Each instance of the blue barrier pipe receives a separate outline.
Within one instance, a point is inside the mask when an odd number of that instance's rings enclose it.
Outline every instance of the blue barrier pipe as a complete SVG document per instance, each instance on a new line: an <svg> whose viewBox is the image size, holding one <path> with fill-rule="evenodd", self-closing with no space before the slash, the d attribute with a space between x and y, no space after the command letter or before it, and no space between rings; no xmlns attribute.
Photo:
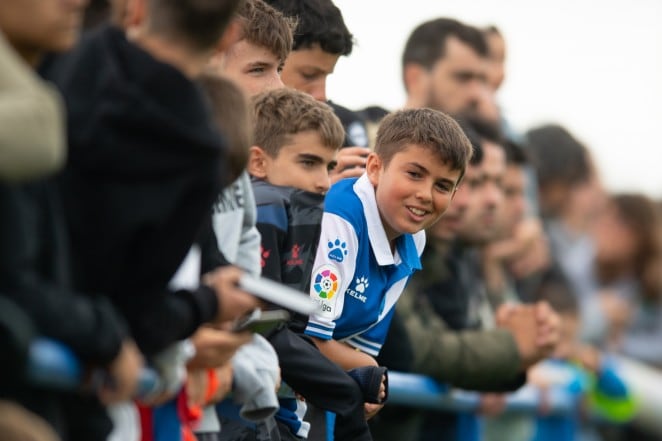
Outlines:
<svg viewBox="0 0 662 441"><path fill-rule="evenodd" d="M433 410L462 411L476 411L480 403L480 393L450 388L446 385L440 384L428 377L421 375L396 372L389 372L389 403ZM541 394L539 389L531 386L524 386L517 391L507 395L505 410L509 412L515 412L538 413L541 403ZM550 388L545 394L546 414L567 414L576 411L576 397L561 388Z"/></svg>
<svg viewBox="0 0 662 441"><path fill-rule="evenodd" d="M83 382L85 373L75 354L66 346L50 339L38 338L30 345L27 372L28 379L36 385L63 390L70 390L80 386ZM145 368L141 371L138 384L137 397L146 397L159 389L160 383L157 373L153 369ZM107 374L100 369L91 373L90 379L101 382L108 378Z"/></svg>
<svg viewBox="0 0 662 441"><path fill-rule="evenodd" d="M396 372L389 372L389 403L433 410L476 411L480 401L480 393L448 388L448 385L441 384L428 377L421 375ZM27 376L36 384L61 389L72 389L79 386L83 380L84 372L74 353L64 345L48 339L38 339L31 345ZM537 413L541 402L540 392L537 388L525 386L506 397L506 411L517 412ZM559 388L550 388L545 397L548 412L552 414L566 414L576 411L576 398ZM158 376L154 369L146 368L141 373L137 397L144 397L157 391L160 386ZM96 371L93 375L104 375L102 371Z"/></svg>

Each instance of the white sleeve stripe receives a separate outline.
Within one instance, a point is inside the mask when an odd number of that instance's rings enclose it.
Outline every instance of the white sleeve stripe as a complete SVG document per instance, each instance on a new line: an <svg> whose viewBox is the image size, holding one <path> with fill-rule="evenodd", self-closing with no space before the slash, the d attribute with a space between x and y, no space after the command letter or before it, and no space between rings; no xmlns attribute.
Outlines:
<svg viewBox="0 0 662 441"><path fill-rule="evenodd" d="M333 336L333 333L328 331L324 331L313 328L307 327L305 330L305 334L310 335L324 339L330 340Z"/></svg>
<svg viewBox="0 0 662 441"><path fill-rule="evenodd" d="M332 336L334 328L333 327L329 327L315 323L308 322L307 329L315 330L316 331L328 333Z"/></svg>
<svg viewBox="0 0 662 441"><path fill-rule="evenodd" d="M322 320L318 320L316 316L312 315L310 317L309 315L308 325L310 326L314 326L318 327L322 329L327 329L334 330L336 326L336 322L329 322Z"/></svg>
<svg viewBox="0 0 662 441"><path fill-rule="evenodd" d="M350 339L343 340L347 343L356 348L357 348L366 353L373 356L377 356L380 352L381 346L380 346L376 349L372 347L364 345L353 338L348 338Z"/></svg>
<svg viewBox="0 0 662 441"><path fill-rule="evenodd" d="M380 350L382 345L378 343L376 343L366 339L359 336L354 336L349 338L367 347L371 347L376 350L378 351Z"/></svg>

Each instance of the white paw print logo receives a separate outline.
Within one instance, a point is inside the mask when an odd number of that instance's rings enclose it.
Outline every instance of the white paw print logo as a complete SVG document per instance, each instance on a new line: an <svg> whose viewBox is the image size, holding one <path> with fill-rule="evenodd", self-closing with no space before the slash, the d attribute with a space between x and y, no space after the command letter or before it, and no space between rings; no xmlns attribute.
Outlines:
<svg viewBox="0 0 662 441"><path fill-rule="evenodd" d="M356 279L356 291L360 293L364 293L366 288L368 288L369 285L368 280L366 277L361 277Z"/></svg>

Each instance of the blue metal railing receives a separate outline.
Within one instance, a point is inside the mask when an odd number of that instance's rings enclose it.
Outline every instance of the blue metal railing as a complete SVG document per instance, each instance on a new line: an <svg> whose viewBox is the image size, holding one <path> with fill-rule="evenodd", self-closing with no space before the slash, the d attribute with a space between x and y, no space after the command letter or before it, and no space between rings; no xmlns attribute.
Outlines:
<svg viewBox="0 0 662 441"><path fill-rule="evenodd" d="M452 389L426 376L396 372L389 372L389 403L433 410L468 411L477 411L480 401L480 393ZM89 372L85 372L74 353L62 344L46 339L37 339L31 345L27 372L30 380L37 384L48 387L70 390L80 386ZM635 423L662 436L662 421L659 417L659 410L662 406L662 372L631 360L620 358L618 362L623 371L623 375L631 385L641 404ZM541 393L536 387L524 386L517 391L508 395L506 399L506 411L534 414L539 413L540 405L543 400ZM550 387L544 394L545 414L568 415L576 412L578 396L558 387ZM139 382L138 397L146 397L161 389L161 383L154 369L144 368ZM91 373L103 382L103 370Z"/></svg>
<svg viewBox="0 0 662 441"><path fill-rule="evenodd" d="M81 385L84 380L84 373L83 369L74 353L66 346L55 341L38 337L30 346L27 373L28 379L35 384L56 389L71 390ZM144 368L140 375L137 394L138 397L146 397L159 388L160 382L155 370L148 368ZM94 381L102 381L106 375L101 369L90 374Z"/></svg>
<svg viewBox="0 0 662 441"><path fill-rule="evenodd" d="M426 376L396 372L389 372L389 403L433 410L473 411L479 407L480 393L452 389ZM28 378L37 384L60 389L72 389L80 385L83 381L84 372L74 353L62 344L46 339L37 339L31 346L28 367ZM516 412L537 412L541 403L539 390L532 387L524 387L506 398L506 410ZM545 395L546 412L559 414L574 412L576 398L563 390L551 388ZM146 367L142 372L139 383L138 397L144 397L151 394L159 388L160 384L157 373L152 369ZM91 375L99 377L103 375L102 370Z"/></svg>
<svg viewBox="0 0 662 441"><path fill-rule="evenodd" d="M443 410L467 412L477 410L480 404L480 393L449 388L446 384L441 384L430 378L422 375L396 372L389 372L389 403L433 410ZM528 386L524 386L517 391L506 396L505 411L534 413L538 412L541 402L541 394L538 388ZM567 414L576 411L576 402L577 398L562 388L550 388L545 394L545 414Z"/></svg>

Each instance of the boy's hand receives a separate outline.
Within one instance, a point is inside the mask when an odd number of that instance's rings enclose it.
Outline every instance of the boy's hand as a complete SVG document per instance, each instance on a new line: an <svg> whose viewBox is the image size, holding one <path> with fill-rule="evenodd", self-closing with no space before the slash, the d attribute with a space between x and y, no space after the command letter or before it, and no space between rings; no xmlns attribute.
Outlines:
<svg viewBox="0 0 662 441"><path fill-rule="evenodd" d="M385 400L386 396L386 376L384 375L382 375L381 379L381 383L379 393L379 399L382 403Z"/></svg>
<svg viewBox="0 0 662 441"><path fill-rule="evenodd" d="M247 313L258 306L258 300L238 287L239 280L243 273L239 268L232 266L223 266L205 275L202 282L209 286L215 290L219 304L219 309L217 321L221 322L233 320Z"/></svg>
<svg viewBox="0 0 662 441"><path fill-rule="evenodd" d="M550 356L556 347L560 340L561 334L561 318L551 307L548 302L539 302L534 305L537 327L537 344L544 357Z"/></svg>
<svg viewBox="0 0 662 441"><path fill-rule="evenodd" d="M208 375L205 369L194 369L187 372L186 387L187 400L189 407L206 405L205 401L208 385Z"/></svg>
<svg viewBox="0 0 662 441"><path fill-rule="evenodd" d="M539 302L534 305L520 305L504 304L497 310L496 317L498 326L510 330L515 339L522 362L523 367L527 368L536 362L548 356L552 353L559 341L561 322L560 318L546 302Z"/></svg>
<svg viewBox="0 0 662 441"><path fill-rule="evenodd" d="M253 337L251 332L233 332L221 330L206 326L202 326L192 337L192 342L196 350L195 356L188 362L188 367L192 369L211 368L219 367L229 362L239 347L251 341Z"/></svg>
<svg viewBox="0 0 662 441"><path fill-rule="evenodd" d="M378 404L364 403L364 412L366 420L369 420L375 416L384 406L384 404Z"/></svg>
<svg viewBox="0 0 662 441"><path fill-rule="evenodd" d="M536 319L531 306L504 304L498 308L496 313L497 325L511 332L516 343L523 368L527 368L542 358L536 341L537 335L537 326Z"/></svg>
<svg viewBox="0 0 662 441"><path fill-rule="evenodd" d="M493 417L500 415L505 409L506 403L504 394L494 393L485 393L481 395L479 404L478 413L484 416L488 416Z"/></svg>
<svg viewBox="0 0 662 441"><path fill-rule="evenodd" d="M599 374L602 361L602 355L600 351L594 347L587 345L578 345L575 350L575 356L574 358L579 360L584 368L589 371L595 374Z"/></svg>
<svg viewBox="0 0 662 441"><path fill-rule="evenodd" d="M232 390L233 382L233 368L232 363L227 363L222 366L215 369L216 377L218 381L219 387L211 398L211 403L217 403L223 400L228 393Z"/></svg>
<svg viewBox="0 0 662 441"><path fill-rule="evenodd" d="M346 147L339 150L336 157L337 165L329 172L331 183L332 185L342 179L361 176L365 170L366 160L370 150L365 147Z"/></svg>
<svg viewBox="0 0 662 441"><path fill-rule="evenodd" d="M144 360L142 355L135 344L132 340L124 341L117 357L113 360L108 368L108 382L103 382L97 392L99 400L104 404L107 405L129 400L133 397L136 392L140 373L144 364Z"/></svg>
<svg viewBox="0 0 662 441"><path fill-rule="evenodd" d="M611 337L619 335L627 326L631 320L632 312L631 308L627 301L617 295L614 291L604 290L598 293L599 302L603 313L607 320Z"/></svg>

